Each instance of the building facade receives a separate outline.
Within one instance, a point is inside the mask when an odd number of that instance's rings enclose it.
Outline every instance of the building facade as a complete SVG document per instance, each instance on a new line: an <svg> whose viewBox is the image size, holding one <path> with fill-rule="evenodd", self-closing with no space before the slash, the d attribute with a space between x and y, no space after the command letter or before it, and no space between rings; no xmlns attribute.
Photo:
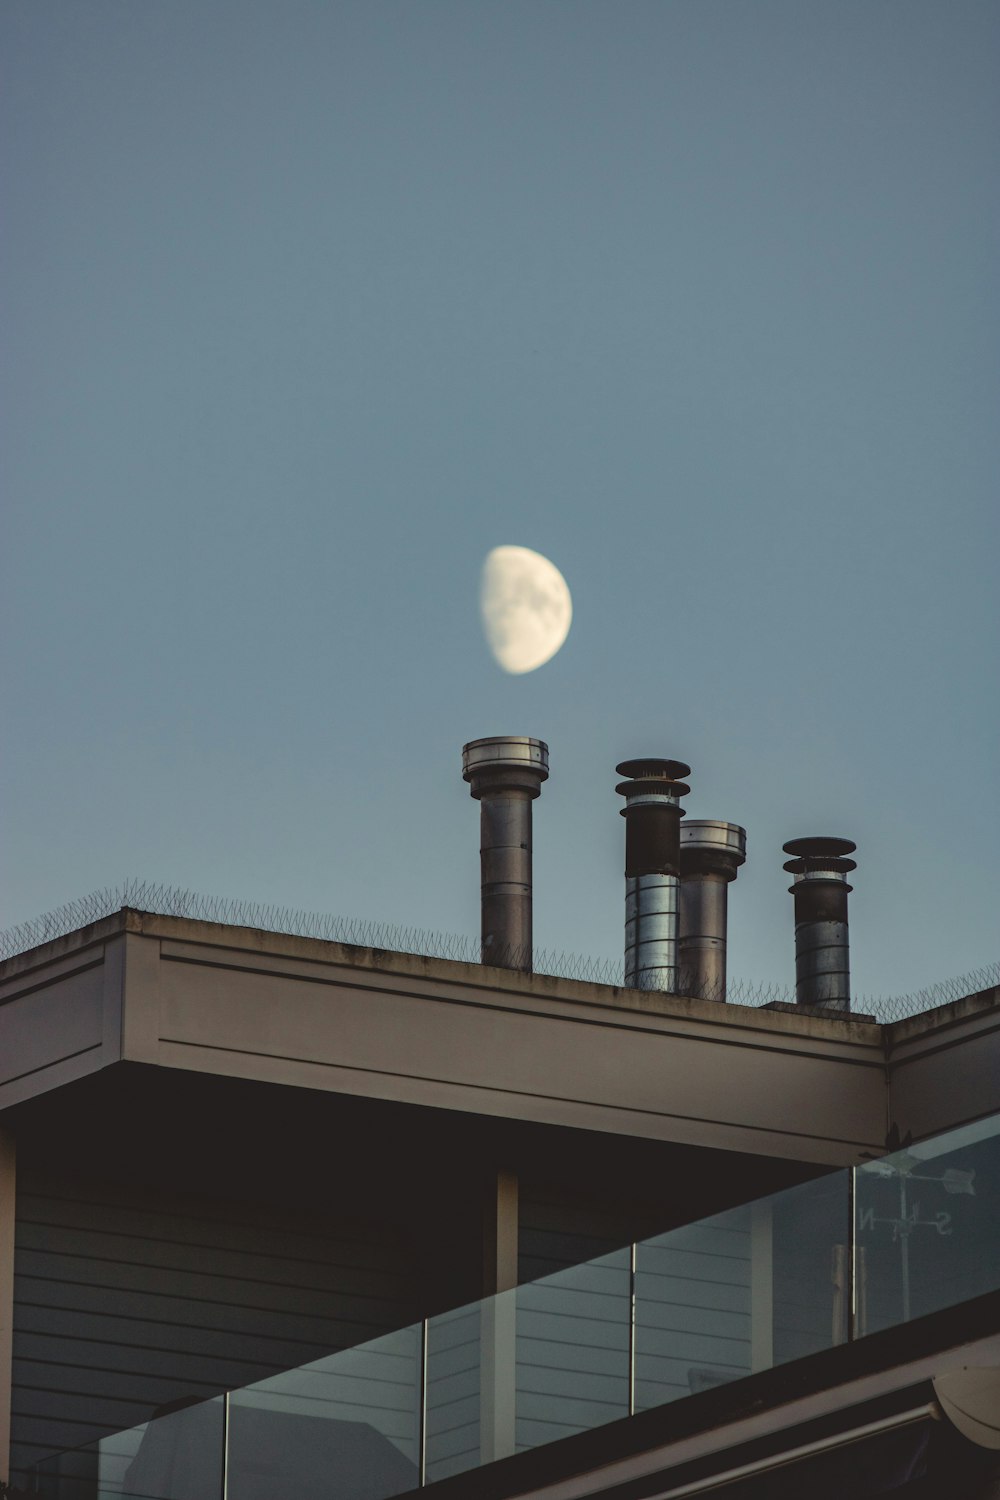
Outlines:
<svg viewBox="0 0 1000 1500"><path fill-rule="evenodd" d="M10 959L0 968L0 1436L15 1489L73 1500L140 1493L155 1500L251 1500L280 1493L380 1499L432 1486L444 1496L650 1496L834 1493L929 1495L947 1468L951 1496L995 1494L988 1371L1000 1363L1000 994L991 990L891 1026L802 1008L769 1011L125 910Z"/></svg>

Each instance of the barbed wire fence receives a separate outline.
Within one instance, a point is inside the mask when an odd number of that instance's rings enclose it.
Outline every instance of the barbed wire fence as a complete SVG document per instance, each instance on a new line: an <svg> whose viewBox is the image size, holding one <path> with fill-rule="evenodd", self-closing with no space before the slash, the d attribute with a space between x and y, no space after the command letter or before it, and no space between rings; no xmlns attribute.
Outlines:
<svg viewBox="0 0 1000 1500"><path fill-rule="evenodd" d="M53 911L0 932L0 962L113 915L124 908L152 914L192 919L273 933L313 938L374 950L477 964L491 960L500 967L518 967L526 955L511 951L484 953L478 937L208 895L167 885L132 879L59 906ZM908 994L895 996L854 995L852 1011L888 1024L1000 986L999 962ZM535 974L624 988L624 961L535 948L531 966ZM755 1007L794 1003L794 988L778 984L762 984L729 977L725 996L702 993L701 998ZM691 996L693 988L682 983L681 992Z"/></svg>
<svg viewBox="0 0 1000 1500"><path fill-rule="evenodd" d="M886 996L860 995L853 998L852 1005L856 1012L873 1014L881 1024L888 1024L941 1007L967 997L1000 988L1000 961L936 983L931 986L900 996Z"/></svg>

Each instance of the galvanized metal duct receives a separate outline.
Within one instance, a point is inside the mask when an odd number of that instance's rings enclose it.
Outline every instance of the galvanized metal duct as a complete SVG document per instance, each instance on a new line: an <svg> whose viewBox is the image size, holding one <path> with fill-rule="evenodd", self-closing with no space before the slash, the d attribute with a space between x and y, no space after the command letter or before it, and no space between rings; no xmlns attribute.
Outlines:
<svg viewBox="0 0 1000 1500"><path fill-rule="evenodd" d="M856 862L847 857L857 849L854 841L830 837L809 837L785 842L783 851L792 856L783 866L795 878L790 890L794 898L796 962L796 1002L801 1005L837 1011L850 1011L848 895L852 888L847 882L847 874L856 868Z"/></svg>
<svg viewBox="0 0 1000 1500"><path fill-rule="evenodd" d="M481 802L481 957L482 963L531 972L532 962L532 804L548 775L548 746L541 740L518 735L479 739L463 746L463 778L470 783L470 795Z"/></svg>
<svg viewBox="0 0 1000 1500"><path fill-rule="evenodd" d="M746 857L746 831L741 826L719 820L687 820L680 827L679 983L681 992L714 1001L726 1002L727 929L728 888Z"/></svg>
<svg viewBox="0 0 1000 1500"><path fill-rule="evenodd" d="M691 769L682 762L662 759L635 759L618 764L617 773L630 779L619 783L615 790L627 799L621 814L626 820L626 869L625 982L628 987L677 993L678 986L678 923L680 818L684 815L678 800L691 789L681 780Z"/></svg>

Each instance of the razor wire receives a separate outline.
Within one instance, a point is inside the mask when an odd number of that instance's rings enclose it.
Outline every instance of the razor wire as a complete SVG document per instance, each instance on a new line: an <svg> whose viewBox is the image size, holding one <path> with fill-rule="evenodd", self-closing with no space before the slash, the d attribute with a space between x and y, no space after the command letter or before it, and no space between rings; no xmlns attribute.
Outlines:
<svg viewBox="0 0 1000 1500"><path fill-rule="evenodd" d="M530 967L534 975L587 982L624 989L624 961L536 947L530 956L521 951L483 947L479 938L385 922L208 895L169 885L131 879L69 902L48 913L0 932L0 962L126 910L327 941L370 950L504 968ZM999 962L902 996L854 995L851 1012L886 1025L1000 986ZM729 977L724 993L700 991L681 976L679 995L752 1007L795 1004L793 988Z"/></svg>

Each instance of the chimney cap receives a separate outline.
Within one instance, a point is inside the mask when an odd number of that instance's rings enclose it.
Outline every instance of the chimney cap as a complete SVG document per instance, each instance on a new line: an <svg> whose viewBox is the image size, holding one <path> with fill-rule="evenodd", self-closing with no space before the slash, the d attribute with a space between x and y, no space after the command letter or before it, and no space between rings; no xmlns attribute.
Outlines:
<svg viewBox="0 0 1000 1500"><path fill-rule="evenodd" d="M626 798L628 806L620 810L622 816L626 815L629 807L651 799L661 802L670 801L689 794L690 786L684 782L658 777L644 777L618 783L615 789L618 794Z"/></svg>
<svg viewBox="0 0 1000 1500"><path fill-rule="evenodd" d="M813 858L840 858L851 854L856 851L857 846L854 841L842 838L822 836L814 836L790 840L783 845L783 851L794 857Z"/></svg>
<svg viewBox="0 0 1000 1500"><path fill-rule="evenodd" d="M856 862L846 856L856 850L856 844L851 840L832 837L808 837L788 841L783 846L783 851L794 856L783 865L785 871L794 875L796 880L812 878L845 880L847 874L857 868Z"/></svg>
<svg viewBox="0 0 1000 1500"><path fill-rule="evenodd" d="M640 758L623 761L616 766L616 773L624 777L647 780L652 778L670 782L682 779L690 774L691 767L681 761L656 758Z"/></svg>
<svg viewBox="0 0 1000 1500"><path fill-rule="evenodd" d="M471 741L463 746L463 777L469 784L472 797L478 799L486 792L495 793L516 790L527 791L533 798L539 795L542 784L549 776L549 755L547 743L539 739L526 736L494 736Z"/></svg>
<svg viewBox="0 0 1000 1500"><path fill-rule="evenodd" d="M721 820L688 820L681 825L680 835L682 859L685 853L693 856L730 856L737 867L746 861L746 831L742 826Z"/></svg>

